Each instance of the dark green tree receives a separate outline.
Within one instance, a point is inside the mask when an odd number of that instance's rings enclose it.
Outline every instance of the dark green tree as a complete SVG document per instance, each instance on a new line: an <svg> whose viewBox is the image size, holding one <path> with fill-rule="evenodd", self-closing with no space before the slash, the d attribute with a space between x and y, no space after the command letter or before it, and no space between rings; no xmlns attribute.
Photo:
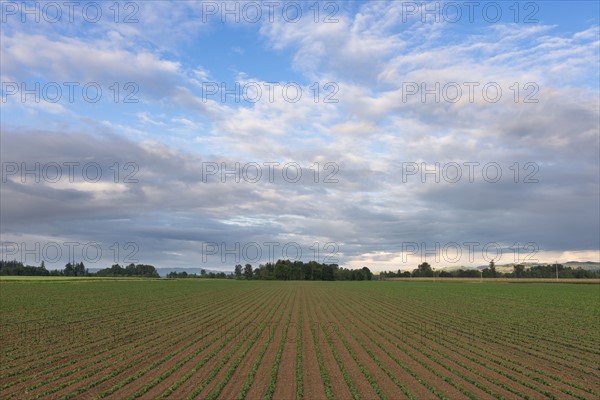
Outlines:
<svg viewBox="0 0 600 400"><path fill-rule="evenodd" d="M85 268L83 262L79 262L81 263L76 263L73 269L75 277L76 276L84 276L86 273Z"/></svg>
<svg viewBox="0 0 600 400"><path fill-rule="evenodd" d="M372 276L373 276L372 272L370 271L368 267L366 267L366 266L361 269L362 273L366 280L372 280Z"/></svg>
<svg viewBox="0 0 600 400"><path fill-rule="evenodd" d="M425 262L419 265L418 265L417 269L413 270L412 275L412 276L417 277L433 277L433 271L429 263Z"/></svg>
<svg viewBox="0 0 600 400"><path fill-rule="evenodd" d="M491 277L493 277L493 278L497 277L497 274L495 266L494 260L491 260L489 264L490 274L491 272Z"/></svg>
<svg viewBox="0 0 600 400"><path fill-rule="evenodd" d="M332 266L330 265L323 265L322 270L322 279L326 281L333 281L335 278L334 270Z"/></svg>
<svg viewBox="0 0 600 400"><path fill-rule="evenodd" d="M275 279L280 280L287 280L289 279L290 269L289 262L282 261L278 261L275 265L275 269L274 276L275 274Z"/></svg>
<svg viewBox="0 0 600 400"><path fill-rule="evenodd" d="M310 264L306 263L304 263L302 267L303 275L303 279L306 280L313 280L313 269L312 269Z"/></svg>
<svg viewBox="0 0 600 400"><path fill-rule="evenodd" d="M514 269L513 273L516 278L522 278L524 274L524 265L519 265L516 265L513 267Z"/></svg>
<svg viewBox="0 0 600 400"><path fill-rule="evenodd" d="M75 276L75 269L73 265L70 262L65 265L64 274L66 276Z"/></svg>
<svg viewBox="0 0 600 400"><path fill-rule="evenodd" d="M245 278L249 280L253 278L253 269L251 264L246 264L244 270L244 274Z"/></svg>

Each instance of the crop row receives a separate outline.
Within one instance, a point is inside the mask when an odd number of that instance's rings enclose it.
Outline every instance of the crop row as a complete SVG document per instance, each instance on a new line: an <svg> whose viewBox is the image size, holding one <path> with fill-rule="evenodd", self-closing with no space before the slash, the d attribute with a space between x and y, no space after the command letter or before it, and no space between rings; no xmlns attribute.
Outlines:
<svg viewBox="0 0 600 400"><path fill-rule="evenodd" d="M387 341L386 346L377 343L382 349L390 345L397 348L417 361L430 360L432 373L445 369L453 375L466 381L487 393L491 394L489 388L479 384L482 378L516 395L523 395L515 392L511 386L499 382L497 378L504 375L525 386L549 397L555 396L549 391L538 386L538 382L545 386L550 386L546 381L547 375L533 376L527 370L516 369L517 374L508 374L497 368L492 370L493 373L485 375L479 372L474 373L475 369L462 362L463 366L456 362L455 358L462 357L470 357L469 364L472 360L475 366L489 366L484 361L491 355L477 352L484 347L472 338L446 336L441 342L439 337L431 337L423 339L422 332L419 328L419 321L405 315L403 309L399 314L388 304L379 304L375 307L367 307L370 302L347 298L342 301L331 299L325 300L326 304L343 304L347 310L340 310L335 314L342 316L353 315L360 316L361 323L367 324L363 332L376 333ZM575 384L570 384L571 388L580 389L588 394L595 394L594 390ZM582 393L577 394L571 389L558 386L562 393L583 397ZM436 373L446 381L452 384L452 377ZM454 348L455 357L448 358L447 353ZM432 354L431 349L438 349L438 356ZM559 383L569 385L566 380L559 379ZM464 395L471 397L469 393L461 390ZM445 357L443 362L439 356ZM420 318L428 318L426 315ZM398 334L402 329L402 335ZM450 366L455 364L457 368ZM407 346L412 348L410 351Z"/></svg>
<svg viewBox="0 0 600 400"><path fill-rule="evenodd" d="M535 330L514 330L512 324L520 319L519 310L507 308L507 324L500 323L496 311L528 296L534 300L529 309L539 306L539 313L529 315L540 327L551 323L544 319L554 307L569 308L594 329L598 327L591 316L597 309L576 300L569 288L557 294L523 286L489 286L497 296L479 309L468 304L471 300L484 298L481 285L386 282L209 282L192 280L145 283L86 283L50 288L38 283L40 293L46 290L48 303L61 305L45 318L10 318L18 329L1 336L0 397L4 399L64 398L178 398L236 398L290 398L415 399L419 398L458 399L594 399L600 397L600 356L594 336L584 337L589 327L576 327L578 340L561 336L561 326L554 337L535 337ZM120 300L117 305L104 298L99 303L85 302L72 314L68 314L75 292L90 301L104 289ZM12 308L0 305L1 317L11 316L24 308L9 298ZM38 339L26 344L30 330L21 328L28 323L38 324ZM555 297L566 292L563 305ZM29 310L27 316L36 317L39 311ZM87 330L82 327L86 322L97 328ZM165 290L144 291L144 287ZM34 301L45 299L37 294ZM85 286L91 291L86 298Z"/></svg>

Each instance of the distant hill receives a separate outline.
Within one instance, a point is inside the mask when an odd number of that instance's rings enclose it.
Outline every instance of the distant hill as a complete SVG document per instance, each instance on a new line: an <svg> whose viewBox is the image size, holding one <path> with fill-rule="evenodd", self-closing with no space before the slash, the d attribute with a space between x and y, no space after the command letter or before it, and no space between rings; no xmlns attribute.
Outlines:
<svg viewBox="0 0 600 400"><path fill-rule="evenodd" d="M583 262L571 261L566 262L557 262L565 267L569 267L573 269L580 268L587 270L600 270L600 263L589 261ZM526 269L530 268L534 266L543 265L553 265L553 262L549 263L540 263L536 262L534 263L513 263L498 265L496 265L496 270L500 272L512 272L515 265L524 265ZM489 265L483 265L475 268L479 269L484 269L489 267ZM467 267L460 267L464 269L467 269Z"/></svg>
<svg viewBox="0 0 600 400"><path fill-rule="evenodd" d="M448 267L444 267L443 270L449 272L461 270L479 269L480 267L459 266L458 266L452 266Z"/></svg>
<svg viewBox="0 0 600 400"><path fill-rule="evenodd" d="M584 262L568 261L570 262L563 263L564 266L574 268L580 268L588 270L600 270L600 263L588 261Z"/></svg>

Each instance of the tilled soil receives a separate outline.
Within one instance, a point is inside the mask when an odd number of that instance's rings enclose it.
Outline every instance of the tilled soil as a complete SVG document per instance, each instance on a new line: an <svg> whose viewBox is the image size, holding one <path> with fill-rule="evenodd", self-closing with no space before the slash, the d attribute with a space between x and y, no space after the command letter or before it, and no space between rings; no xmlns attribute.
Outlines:
<svg viewBox="0 0 600 400"><path fill-rule="evenodd" d="M152 314L142 300L131 298L131 325L125 324L119 307L120 333L108 339L106 330L87 330L85 341L48 340L44 343L20 343L24 339L15 334L0 337L0 352L5 362L0 369L0 399L57 398L162 398L185 399L195 394L197 398L237 399L245 385L247 399L264 399L271 385L273 399L323 399L428 399L442 397L457 399L529 398L596 399L600 393L600 355L592 338L585 340L579 330L579 342L567 336L536 336L527 331L514 338L509 327L494 332L490 327L470 335L466 323L474 318L455 309L452 314L439 313L435 307L423 307L423 302L392 291L382 295L366 283L270 282L232 282L229 292L206 294L190 299L171 293L169 298L178 308L161 305ZM280 345L283 350L277 366Z"/></svg>

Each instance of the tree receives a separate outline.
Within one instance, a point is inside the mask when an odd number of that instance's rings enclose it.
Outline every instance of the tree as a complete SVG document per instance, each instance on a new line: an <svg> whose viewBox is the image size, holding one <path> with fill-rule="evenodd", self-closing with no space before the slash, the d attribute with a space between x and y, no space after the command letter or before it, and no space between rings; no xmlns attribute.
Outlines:
<svg viewBox="0 0 600 400"><path fill-rule="evenodd" d="M352 270L345 268L339 268L336 272L336 279L339 280L352 280Z"/></svg>
<svg viewBox="0 0 600 400"><path fill-rule="evenodd" d="M494 260L491 260L489 264L489 268L491 273L491 276L495 278L496 276L497 278L497 272L496 272Z"/></svg>
<svg viewBox="0 0 600 400"><path fill-rule="evenodd" d="M368 267L363 267L361 271L366 280L372 280L372 276L373 276L372 272L370 271Z"/></svg>
<svg viewBox="0 0 600 400"><path fill-rule="evenodd" d="M66 276L74 276L75 274L75 270L72 264L70 262L65 265L64 274Z"/></svg>
<svg viewBox="0 0 600 400"><path fill-rule="evenodd" d="M308 263L312 271L312 279L315 280L322 280L322 265L318 263L315 261L311 261Z"/></svg>
<svg viewBox="0 0 600 400"><path fill-rule="evenodd" d="M291 266L291 279L296 280L302 280L304 276L303 269L303 262L301 261L295 261Z"/></svg>
<svg viewBox="0 0 600 400"><path fill-rule="evenodd" d="M240 279L242 275L242 266L239 264L237 264L234 269L234 272L236 279Z"/></svg>
<svg viewBox="0 0 600 400"><path fill-rule="evenodd" d="M253 269L251 265L252 264L246 264L244 270L244 274L245 278L249 280L252 279L253 275Z"/></svg>
<svg viewBox="0 0 600 400"><path fill-rule="evenodd" d="M519 278L523 277L524 269L524 265L519 264L514 266L514 272L513 272L516 277Z"/></svg>
<svg viewBox="0 0 600 400"><path fill-rule="evenodd" d="M269 262L265 264L265 278L269 279L273 277L274 275L274 264Z"/></svg>
<svg viewBox="0 0 600 400"><path fill-rule="evenodd" d="M73 270L75 276L84 276L86 271L85 272L85 268L83 262L79 262L81 263L76 263Z"/></svg>
<svg viewBox="0 0 600 400"><path fill-rule="evenodd" d="M279 280L285 280L289 279L289 275L290 269L288 264L284 262L277 262L275 265L275 278Z"/></svg>
<svg viewBox="0 0 600 400"><path fill-rule="evenodd" d="M133 263L131 263L125 267L125 274L128 276L134 276L136 271L135 264Z"/></svg>
<svg viewBox="0 0 600 400"><path fill-rule="evenodd" d="M425 262L419 265L418 265L417 269L413 270L413 274L412 275L416 277L432 277L433 275L433 271L429 263Z"/></svg>
<svg viewBox="0 0 600 400"><path fill-rule="evenodd" d="M322 272L322 279L326 281L333 281L335 276L333 267L330 265L323 265Z"/></svg>
<svg viewBox="0 0 600 400"><path fill-rule="evenodd" d="M304 280L312 280L313 278L313 271L310 265L311 264L304 263L302 267L303 277Z"/></svg>

